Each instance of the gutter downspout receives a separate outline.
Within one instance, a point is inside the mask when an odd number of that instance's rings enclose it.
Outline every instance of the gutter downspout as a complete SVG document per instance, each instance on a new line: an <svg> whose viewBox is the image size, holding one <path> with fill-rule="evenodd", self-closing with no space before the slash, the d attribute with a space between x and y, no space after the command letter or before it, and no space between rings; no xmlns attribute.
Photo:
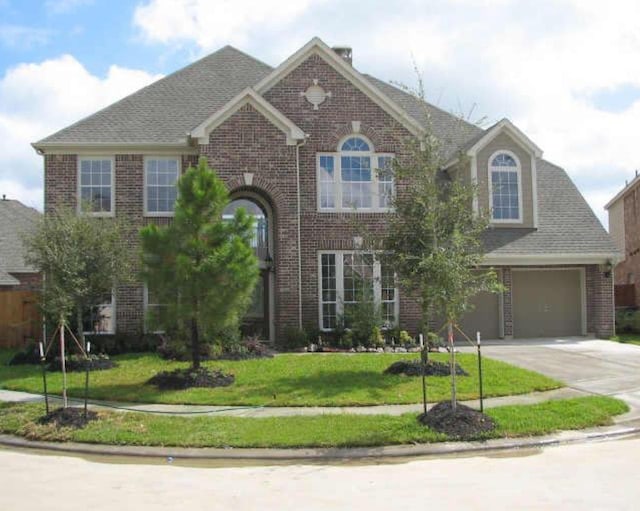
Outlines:
<svg viewBox="0 0 640 511"><path fill-rule="evenodd" d="M296 182L297 204L297 249L298 281L297 285L298 297L298 327L302 330L302 286L301 281L302 277L301 260L301 200L300 177L300 156L299 151L301 146L305 145L308 137L305 133L305 138L296 144Z"/></svg>

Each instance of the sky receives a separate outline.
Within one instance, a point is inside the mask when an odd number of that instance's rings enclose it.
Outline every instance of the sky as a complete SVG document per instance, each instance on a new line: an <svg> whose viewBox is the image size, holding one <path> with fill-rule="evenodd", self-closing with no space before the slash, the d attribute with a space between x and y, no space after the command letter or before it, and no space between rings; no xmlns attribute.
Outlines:
<svg viewBox="0 0 640 511"><path fill-rule="evenodd" d="M0 0L0 193L42 209L43 163L30 144L229 43L274 67L316 35L330 45L352 46L354 68L382 79L414 87L421 75L428 101L486 127L506 116L543 149L545 158L566 169L604 225L608 224L603 206L633 177L640 164L637 149L640 139L640 4L637 0L517 0L267 0Z"/></svg>

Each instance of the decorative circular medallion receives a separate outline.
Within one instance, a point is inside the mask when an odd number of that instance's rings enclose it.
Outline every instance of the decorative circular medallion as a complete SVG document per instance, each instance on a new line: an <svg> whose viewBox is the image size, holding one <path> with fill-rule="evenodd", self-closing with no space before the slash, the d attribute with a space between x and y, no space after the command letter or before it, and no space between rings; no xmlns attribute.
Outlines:
<svg viewBox="0 0 640 511"><path fill-rule="evenodd" d="M331 92L325 92L324 88L318 85L318 80L314 79L312 85L308 87L306 91L301 93L306 99L309 103L313 105L314 110L318 110L318 106L324 102L327 97L331 97Z"/></svg>

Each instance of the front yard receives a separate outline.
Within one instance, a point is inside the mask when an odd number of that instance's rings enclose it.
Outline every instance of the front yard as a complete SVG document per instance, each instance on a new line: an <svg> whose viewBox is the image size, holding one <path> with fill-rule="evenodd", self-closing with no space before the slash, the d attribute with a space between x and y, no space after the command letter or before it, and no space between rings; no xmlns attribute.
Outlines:
<svg viewBox="0 0 640 511"><path fill-rule="evenodd" d="M414 413L400 416L376 415L330 415L254 418L222 417L174 417L132 413L99 412L99 420L90 422L82 429L61 428L38 424L38 418L44 414L44 404L19 404L1 403L0 408L0 432L22 436L32 440L65 441L123 445L203 447L275 447L279 448L310 447L347 447L439 442L447 440L446 436L419 424ZM478 438L516 437L546 434L561 430L577 429L611 424L613 416L629 410L626 404L613 398L592 396L580 398L552 401L533 405L520 405L491 408L486 412L498 425L492 433L484 434Z"/></svg>
<svg viewBox="0 0 640 511"><path fill-rule="evenodd" d="M204 364L210 368L220 368L235 375L235 383L229 387L205 389L199 388L177 391L161 391L145 382L158 372L188 366L184 363L166 361L153 354L132 354L114 357L119 366L109 370L91 372L89 395L91 399L132 402L179 404L267 406L356 406L390 404L409 404L422 402L420 378L382 374L392 362L404 359L416 359L419 355L373 354L329 354L279 355L270 359L257 359L241 361L209 361ZM558 388L563 384L540 374L483 357L484 397L512 395ZM0 352L0 388L38 393L42 393L42 378L39 366L6 366L11 352ZM470 375L457 377L459 401L478 398L477 357L470 354L458 354L457 361ZM450 378L441 376L428 378L428 398L430 402L448 399L450 395ZM82 397L84 390L84 373L69 373L68 386L70 396ZM61 394L61 374L50 372L48 376L49 392ZM445 362L448 354L434 354L432 358Z"/></svg>

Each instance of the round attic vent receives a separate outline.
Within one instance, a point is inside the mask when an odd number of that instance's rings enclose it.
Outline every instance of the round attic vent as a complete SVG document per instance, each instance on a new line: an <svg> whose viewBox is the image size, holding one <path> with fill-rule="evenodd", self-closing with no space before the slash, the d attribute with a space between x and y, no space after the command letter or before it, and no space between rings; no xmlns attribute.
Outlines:
<svg viewBox="0 0 640 511"><path fill-rule="evenodd" d="M319 105L325 101L327 97L331 97L331 93L326 91L318 84L318 80L314 80L313 84L307 88L305 92L300 94L305 96L306 100L313 105L314 110L317 110Z"/></svg>

